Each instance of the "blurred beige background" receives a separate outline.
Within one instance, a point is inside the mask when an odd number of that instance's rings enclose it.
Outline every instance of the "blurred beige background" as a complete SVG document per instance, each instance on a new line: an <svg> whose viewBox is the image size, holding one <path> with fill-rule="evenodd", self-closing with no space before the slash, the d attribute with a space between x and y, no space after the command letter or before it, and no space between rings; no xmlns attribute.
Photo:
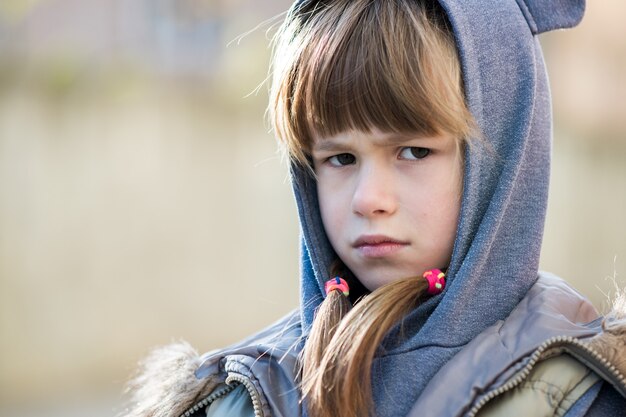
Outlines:
<svg viewBox="0 0 626 417"><path fill-rule="evenodd" d="M269 51L267 25L230 44L235 38L288 8L290 0L136 0L1 0L0 5L0 416L109 416L120 410L120 390L137 362L151 347L185 338L202 352L235 341L297 307L298 227L285 164L281 162L264 117L266 86L258 87L266 77ZM626 267L626 104L626 37L623 30L626 7L621 0L589 2L587 16L579 28L543 36L555 104L555 131L553 177L542 267L565 277L604 310L614 274L621 283Z"/></svg>

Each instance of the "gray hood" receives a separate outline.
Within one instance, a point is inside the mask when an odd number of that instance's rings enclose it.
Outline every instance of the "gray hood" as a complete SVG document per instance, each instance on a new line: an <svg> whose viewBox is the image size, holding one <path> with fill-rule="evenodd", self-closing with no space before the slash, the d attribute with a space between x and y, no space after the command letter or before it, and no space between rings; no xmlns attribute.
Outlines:
<svg viewBox="0 0 626 417"><path fill-rule="evenodd" d="M582 18L585 1L547 0L440 0L453 28L461 61L468 105L485 139L475 141L466 151L462 207L452 259L447 272L448 284L444 292L415 309L404 321L403 328L410 337L398 342L394 330L387 339L386 354L375 360L372 371L375 402L379 416L406 415L435 373L476 336L495 323L508 317L536 281L547 200L550 165L551 135L551 109L548 83L541 51L536 35L543 31L575 25ZM301 313L304 333L310 328L315 310L323 298L323 287L329 264L335 256L324 232L318 206L315 181L307 171L293 166L292 176L302 229Z"/></svg>

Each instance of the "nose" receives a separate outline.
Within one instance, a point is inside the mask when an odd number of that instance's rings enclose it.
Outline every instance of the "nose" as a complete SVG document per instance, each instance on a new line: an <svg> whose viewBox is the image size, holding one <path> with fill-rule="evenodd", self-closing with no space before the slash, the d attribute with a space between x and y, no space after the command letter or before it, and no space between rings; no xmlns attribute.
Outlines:
<svg viewBox="0 0 626 417"><path fill-rule="evenodd" d="M394 182L390 170L383 167L370 166L368 167L363 167L357 176L352 199L352 209L355 214L365 217L382 216L392 214L396 211L398 203L394 191Z"/></svg>

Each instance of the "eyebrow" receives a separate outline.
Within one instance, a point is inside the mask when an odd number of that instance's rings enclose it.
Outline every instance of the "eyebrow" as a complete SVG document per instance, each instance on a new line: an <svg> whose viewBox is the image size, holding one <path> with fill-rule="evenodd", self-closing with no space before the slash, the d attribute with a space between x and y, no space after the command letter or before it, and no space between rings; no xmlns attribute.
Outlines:
<svg viewBox="0 0 626 417"><path fill-rule="evenodd" d="M376 144L379 146L391 146L412 141L422 141L437 140L436 138L426 137L417 135L413 136L397 133L392 133L376 139ZM352 141L346 140L347 141L326 138L324 139L315 141L312 148L312 151L322 152L342 150L349 148Z"/></svg>
<svg viewBox="0 0 626 417"><path fill-rule="evenodd" d="M329 139L325 139L320 141L315 141L312 148L313 151L321 152L341 150L349 147L342 142L339 143L333 140Z"/></svg>

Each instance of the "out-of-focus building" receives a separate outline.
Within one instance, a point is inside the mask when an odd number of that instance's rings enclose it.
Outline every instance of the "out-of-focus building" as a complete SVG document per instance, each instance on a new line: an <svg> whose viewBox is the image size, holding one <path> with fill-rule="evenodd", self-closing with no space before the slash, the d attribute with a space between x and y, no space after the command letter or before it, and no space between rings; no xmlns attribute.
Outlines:
<svg viewBox="0 0 626 417"><path fill-rule="evenodd" d="M61 57L85 61L91 64L108 66L117 61L134 63L151 71L178 74L207 75L213 72L220 61L220 55L227 45L235 36L232 27L252 22L256 18L267 19L283 11L286 1L269 0L261 2L249 0L105 0L9 0L0 5L0 56L26 63Z"/></svg>

